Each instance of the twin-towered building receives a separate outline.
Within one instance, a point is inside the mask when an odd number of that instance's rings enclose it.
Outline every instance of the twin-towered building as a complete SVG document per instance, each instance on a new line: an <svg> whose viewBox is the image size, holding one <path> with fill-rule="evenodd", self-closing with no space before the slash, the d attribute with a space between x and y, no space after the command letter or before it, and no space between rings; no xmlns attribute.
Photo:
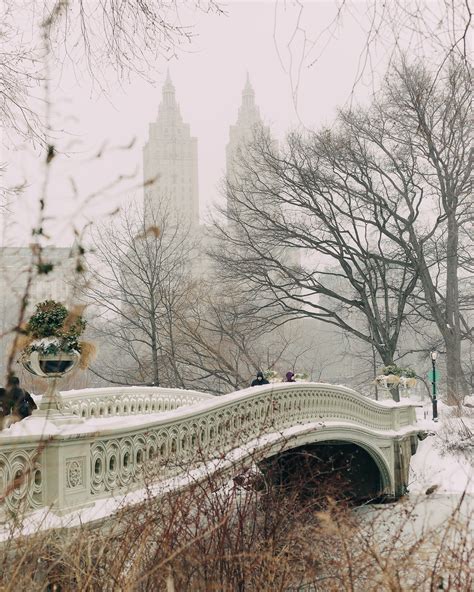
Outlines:
<svg viewBox="0 0 474 592"><path fill-rule="evenodd" d="M199 226L198 156L197 138L191 136L190 127L182 118L176 96L174 86L168 74L162 93L162 99L159 107L157 120L149 125L149 137L144 149L145 210L156 212L160 218L164 210L171 216L192 229ZM236 124L230 126L229 139L226 149L226 161L227 175L235 173L237 152L252 136L254 128L263 124L259 110L255 103L255 93L248 76L242 94L242 102L239 110Z"/></svg>

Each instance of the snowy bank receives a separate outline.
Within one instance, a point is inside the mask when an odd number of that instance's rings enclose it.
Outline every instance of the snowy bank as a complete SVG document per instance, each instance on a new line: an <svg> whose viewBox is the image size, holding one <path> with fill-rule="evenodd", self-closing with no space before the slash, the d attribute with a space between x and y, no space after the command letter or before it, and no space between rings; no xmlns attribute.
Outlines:
<svg viewBox="0 0 474 592"><path fill-rule="evenodd" d="M469 407L461 407L460 414L458 409L449 407L441 402L438 404L439 416L439 422L434 422L424 417L431 414L431 407L428 405L418 410L418 422L428 433L427 438L419 443L418 450L411 460L409 489L410 493L426 493L430 488L438 494L459 494L465 492L474 495L474 440L473 436L474 428L474 410Z"/></svg>

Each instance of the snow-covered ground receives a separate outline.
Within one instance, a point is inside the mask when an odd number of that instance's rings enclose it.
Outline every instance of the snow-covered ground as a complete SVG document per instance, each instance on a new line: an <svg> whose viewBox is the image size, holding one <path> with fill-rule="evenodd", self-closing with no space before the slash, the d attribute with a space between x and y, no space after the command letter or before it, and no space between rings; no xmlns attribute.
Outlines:
<svg viewBox="0 0 474 592"><path fill-rule="evenodd" d="M434 422L430 419L425 419L425 410L431 418L431 404L417 410L419 424L426 429L429 435L426 439L420 442L416 454L411 458L409 490L411 494L425 493L429 488L435 488L436 494L459 494L465 492L474 495L474 396L470 396L466 402L473 407L463 406L459 415L456 409L448 407L442 403L438 403L439 422Z"/></svg>
<svg viewBox="0 0 474 592"><path fill-rule="evenodd" d="M459 410L447 406L439 401L438 405L439 422L432 421L432 409L430 401L417 410L419 423L429 434L419 445L416 454L411 458L410 469L409 494L395 504L365 506L357 509L358 515L366 522L374 525L381 538L389 540L395 533L400 532L400 540L404 542L418 540L428 533L434 533L455 520L468 528L474 514L474 395L465 400L466 405Z"/></svg>

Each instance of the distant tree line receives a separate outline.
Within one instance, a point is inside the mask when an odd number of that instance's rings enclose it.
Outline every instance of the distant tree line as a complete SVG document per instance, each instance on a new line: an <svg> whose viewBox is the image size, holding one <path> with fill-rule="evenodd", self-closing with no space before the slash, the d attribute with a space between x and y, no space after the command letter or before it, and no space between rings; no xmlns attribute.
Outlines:
<svg viewBox="0 0 474 592"><path fill-rule="evenodd" d="M205 390L222 393L248 386L252 377L261 369L274 369L277 364L293 368L295 361L304 351L306 346L284 328L278 328L268 316L256 314L236 285L226 291L215 274L203 274L200 258L203 254L196 237L163 206L159 211L138 212L131 208L123 212L119 222L95 229L93 250L83 288L83 298L89 306L93 336L99 346L98 360L90 367L93 374L110 383L125 384L141 384Z"/></svg>

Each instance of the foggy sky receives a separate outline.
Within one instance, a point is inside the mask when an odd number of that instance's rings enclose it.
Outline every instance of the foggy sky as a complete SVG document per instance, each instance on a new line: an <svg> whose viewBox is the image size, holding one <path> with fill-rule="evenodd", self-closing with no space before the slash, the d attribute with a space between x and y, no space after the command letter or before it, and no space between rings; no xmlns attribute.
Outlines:
<svg viewBox="0 0 474 592"><path fill-rule="evenodd" d="M235 123L247 72L250 76L262 117L280 139L289 128L297 126L315 127L331 121L337 109L352 97L363 101L370 95L374 81L373 72L384 74L388 54L382 49L374 53L370 68L351 94L366 40L364 21L365 4L355 5L335 30L325 31L336 15L336 2L305 2L303 11L296 2L263 2L232 2L226 6L227 16L197 15L194 42L171 61L158 60L151 76L153 83L136 76L117 85L110 73L110 83L105 94L96 83L92 89L84 64L72 64L67 59L55 70L52 88L52 141L58 149L58 156L53 162L47 193L47 233L52 244L67 245L72 241L72 225L79 229L89 222L103 220L118 207L133 200L141 201L142 149L147 137L149 122L155 120L161 96L161 88L169 68L183 117L198 140L201 219L219 196L219 183L224 173L226 144L230 125ZM27 183L28 187L21 196L10 204L10 215L3 221L2 244L27 244L37 215L37 205L44 179L43 154L29 143L23 143L11 150L3 149L2 160L9 163L8 181L12 184ZM129 178L118 186L113 183L119 174Z"/></svg>

